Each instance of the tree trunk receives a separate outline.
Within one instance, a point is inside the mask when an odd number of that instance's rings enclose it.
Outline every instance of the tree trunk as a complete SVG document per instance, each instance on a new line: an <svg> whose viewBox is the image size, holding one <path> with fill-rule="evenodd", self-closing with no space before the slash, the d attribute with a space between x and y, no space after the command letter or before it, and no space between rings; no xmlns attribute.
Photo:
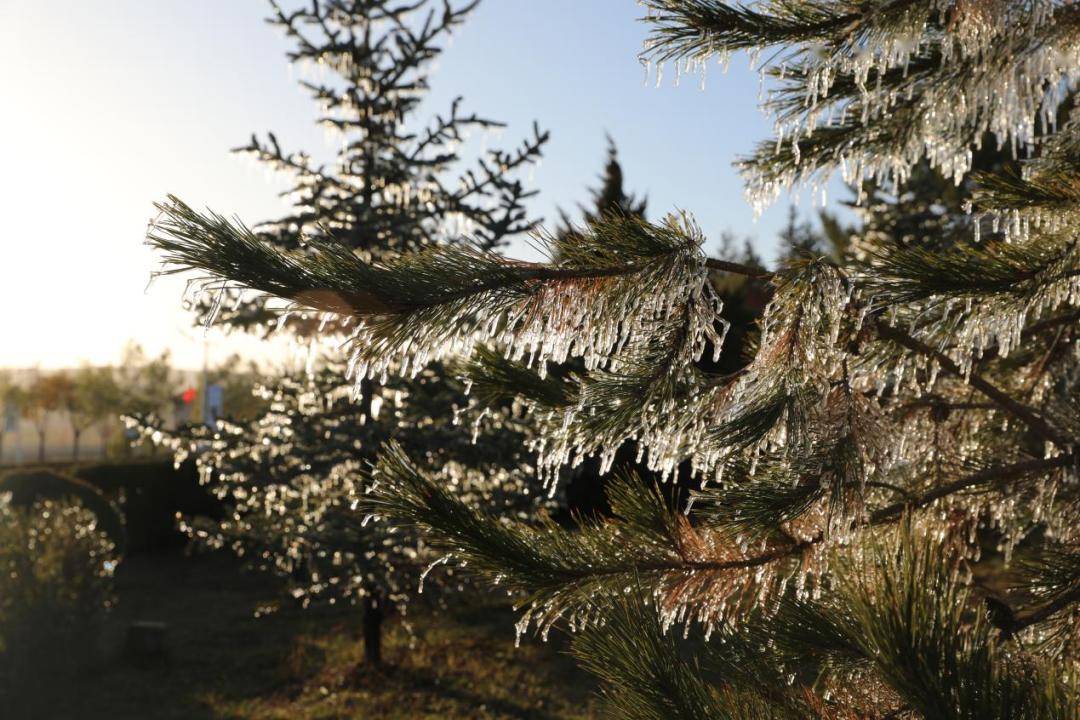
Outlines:
<svg viewBox="0 0 1080 720"><path fill-rule="evenodd" d="M103 422L99 427L99 431L101 450L101 457L103 460L108 458L109 452L109 445L112 433L116 426L114 419L110 419Z"/></svg>
<svg viewBox="0 0 1080 720"><path fill-rule="evenodd" d="M79 458L79 452L81 429L73 429L73 454L72 459L77 462Z"/></svg>
<svg viewBox="0 0 1080 720"><path fill-rule="evenodd" d="M38 433L39 438L38 451L38 463L45 463L45 450L46 434L44 430L39 430Z"/></svg>
<svg viewBox="0 0 1080 720"><path fill-rule="evenodd" d="M379 598L368 595L364 601L364 612L363 625L365 661L371 665L381 665L381 636L384 613Z"/></svg>

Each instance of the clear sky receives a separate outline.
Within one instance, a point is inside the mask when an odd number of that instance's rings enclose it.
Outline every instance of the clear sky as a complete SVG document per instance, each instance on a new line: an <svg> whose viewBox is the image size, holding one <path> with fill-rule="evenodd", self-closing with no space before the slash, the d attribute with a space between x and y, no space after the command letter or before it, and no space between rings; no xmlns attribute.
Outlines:
<svg viewBox="0 0 1080 720"><path fill-rule="evenodd" d="M0 307L0 366L66 366L117 361L122 344L133 338L153 352L170 347L178 366L194 367L202 363L205 335L180 308L182 281L170 279L145 288L156 259L141 243L154 202L169 193L253 223L281 214L280 181L227 150L244 143L253 131L273 130L286 149L305 149L317 156L330 150L324 132L311 124L316 109L297 86L285 60L286 39L262 21L268 9L262 0L0 0L0 158ZM540 194L532 206L535 214L554 219L556 207L574 208L594 185L604 160L606 131L617 141L629 190L648 195L651 217L679 208L691 211L714 242L725 229L750 238L767 258L787 213L784 199L755 222L732 161L770 133L770 122L757 110L758 76L737 60L725 75L713 66L703 92L695 79L645 86L637 55L645 32L635 0L485 0L440 59L423 113L442 111L456 95L464 95L467 108L510 124L497 143L512 145L528 133L534 119L553 133L544 161L532 178ZM235 350L259 354L259 343L210 335L206 336L212 362Z"/></svg>

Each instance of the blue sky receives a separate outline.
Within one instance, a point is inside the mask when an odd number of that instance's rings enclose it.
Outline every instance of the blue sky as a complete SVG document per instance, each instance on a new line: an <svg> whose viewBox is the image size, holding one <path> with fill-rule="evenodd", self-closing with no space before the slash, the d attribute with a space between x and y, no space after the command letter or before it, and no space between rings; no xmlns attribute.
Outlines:
<svg viewBox="0 0 1080 720"><path fill-rule="evenodd" d="M273 130L285 148L329 153L325 133L312 125L315 109L297 85L285 62L286 40L262 20L268 10L262 0L112 0L101 4L73 0L2 0L0 10L0 91L6 102L0 121L2 242L0 296L6 314L0 365L70 366L82 361L113 362L125 341L135 338L152 351L170 347L179 366L201 364L205 339L180 309L181 282L172 279L143 290L156 261L141 243L154 201L170 193L254 223L281 213L281 182L227 151L257 132ZM510 124L502 136L485 142L514 145L536 120L553 134L543 162L533 175L535 213L552 221L556 207L574 208L595 183L605 157L605 131L617 140L629 190L647 195L653 218L676 208L691 211L714 243L724 229L751 238L767 258L787 214L784 198L755 222L731 162L769 134L771 124L757 108L758 77L738 58L725 75L713 65L703 92L695 79L646 85L636 56L646 31L635 0L485 0L440 59L422 114L442 111L456 95L464 95L467 108ZM210 334L206 339L212 361L236 349L259 355L260 345Z"/></svg>

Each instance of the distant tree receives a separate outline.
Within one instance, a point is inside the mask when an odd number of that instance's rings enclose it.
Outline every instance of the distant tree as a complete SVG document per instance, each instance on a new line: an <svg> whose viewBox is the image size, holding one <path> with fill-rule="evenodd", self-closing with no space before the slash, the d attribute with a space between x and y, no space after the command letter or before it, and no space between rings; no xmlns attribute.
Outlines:
<svg viewBox="0 0 1080 720"><path fill-rule="evenodd" d="M779 235L780 249L781 256L786 258L813 257L825 254L825 249L822 236L809 221L800 221L795 205L789 205L787 222Z"/></svg>
<svg viewBox="0 0 1080 720"><path fill-rule="evenodd" d="M613 138L608 134L607 160L600 178L600 187L590 189L591 205L578 205L585 226L590 226L601 220L605 215L618 214L644 218L646 214L647 198L638 199L635 195L627 193L624 188L624 173L618 158L617 146ZM574 232L574 226L580 224L575 221L564 211L560 210L561 224L557 232L563 234Z"/></svg>
<svg viewBox="0 0 1080 720"><path fill-rule="evenodd" d="M17 417L21 415L21 408L23 392L21 387L15 380L13 374L10 370L0 369L0 461L3 460L4 443L9 413L13 414Z"/></svg>
<svg viewBox="0 0 1080 720"><path fill-rule="evenodd" d="M117 381L114 369L110 367L94 367L85 364L72 375L72 387L69 399L68 415L73 434L73 459L78 461L80 452L80 439L85 430L96 425L104 425L110 418L118 418L123 405L123 398L121 388ZM100 434L105 435L105 430L102 426Z"/></svg>
<svg viewBox="0 0 1080 720"><path fill-rule="evenodd" d="M22 416L34 425L38 438L38 462L45 462L46 438L49 418L54 414L66 410L70 407L73 387L70 377L63 371L41 373L39 370L27 389L22 406Z"/></svg>
<svg viewBox="0 0 1080 720"><path fill-rule="evenodd" d="M123 412L138 415L147 415L160 413L164 407L168 407L177 388L178 379L172 366L170 353L166 350L155 357L149 357L140 345L132 343L124 348L120 364L115 373L115 378L121 393L121 408Z"/></svg>
<svg viewBox="0 0 1080 720"><path fill-rule="evenodd" d="M503 123L463 109L461 97L455 98L446 112L424 121L416 119L429 87L429 74L447 39L479 5L479 0L316 0L290 7L271 0L271 22L294 44L287 57L304 74L319 71L319 79L299 82L321 109L317 124L341 139L341 148L332 164L317 164L306 151L287 152L272 131L233 150L291 179L291 186L282 194L292 201L287 215L257 225L254 235L263 243L281 249L295 249L310 241L332 241L369 260L468 236L480 249L496 249L512 236L534 228L523 204L532 194L515 174L538 160L549 135L534 124L533 135L513 150L488 149L472 168L461 170L461 147L471 134L504 128ZM237 288L228 287L204 294L196 301L202 321L215 320L234 330L280 325L283 318L266 304L266 297L253 297ZM296 316L290 316L292 329L305 334L316 334Z"/></svg>
<svg viewBox="0 0 1080 720"><path fill-rule="evenodd" d="M208 487L227 507L225 519L184 518L182 527L201 548L231 548L261 570L277 573L287 584L290 595L305 607L319 603L356 602L363 607L365 656L372 663L380 662L382 625L390 605L404 613L419 581L427 597L439 602L438 589L461 586L462 578L454 573L423 579L429 566L439 559L410 532L390 532L383 524L369 522L355 510L363 495L363 472L372 459L372 450L391 440L418 458L459 497L518 516L533 517L537 506L546 504L522 454L523 426L508 408L494 409L483 420L481 443L472 443L473 427L462 427L454 406L464 395L437 370L429 370L409 382L391 381L375 389L374 400L365 407L353 401L350 387L341 383L344 367L324 363L310 375L274 377L257 392L266 410L250 420L184 427L178 431L156 430L179 462L193 456Z"/></svg>
<svg viewBox="0 0 1080 720"><path fill-rule="evenodd" d="M800 220L796 207L792 204L788 209L788 217L787 222L779 234L779 254L782 261L804 259L824 256L834 260L844 257L860 228L844 223L837 213L824 209L817 212L819 224L817 228L811 221L804 219Z"/></svg>
<svg viewBox="0 0 1080 720"><path fill-rule="evenodd" d="M823 209L818 214L821 225L821 233L825 241L835 257L844 257L849 250L852 240L858 229L855 225L849 224L842 221L838 213Z"/></svg>

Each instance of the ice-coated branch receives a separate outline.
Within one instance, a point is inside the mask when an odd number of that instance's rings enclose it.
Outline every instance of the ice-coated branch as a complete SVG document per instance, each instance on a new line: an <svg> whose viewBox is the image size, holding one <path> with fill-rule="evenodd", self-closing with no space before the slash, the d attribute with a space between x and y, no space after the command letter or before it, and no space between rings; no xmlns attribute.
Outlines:
<svg viewBox="0 0 1080 720"><path fill-rule="evenodd" d="M617 598L611 606L604 609L605 624L601 627L588 628L574 638L572 649L582 665L605 683L604 696L617 716L637 720L696 720L707 718L734 720L761 720L783 717L754 694L733 692L729 689L716 687L697 662L687 659L676 634L666 631L659 613L648 601L641 589L634 586L630 593Z"/></svg>
<svg viewBox="0 0 1080 720"><path fill-rule="evenodd" d="M965 373L961 367L946 354L896 328L880 317L875 323L876 332L881 338L898 344L912 351L932 358L945 370L954 376L962 379L1041 436L1063 449L1070 447L1075 443L1075 439L1060 431L1049 423L1033 408L1029 407L975 373Z"/></svg>
<svg viewBox="0 0 1080 720"><path fill-rule="evenodd" d="M648 0L645 21L653 27L641 58L658 64L673 63L676 77L685 72L702 72L713 56L724 62L734 50L758 51L781 47L761 69L776 82L763 104L777 119L776 140L761 145L741 166L748 179L748 193L759 209L795 182L822 181L839 167L848 182L858 184L865 178L895 182L906 181L913 166L924 158L958 183L971 168L971 147L979 147L988 133L1015 149L1037 143L1036 115L1047 125L1077 80L1080 55L1080 13L1074 3L1003 1L990 3L945 3L918 0L854 3L770 1L750 4L709 0Z"/></svg>
<svg viewBox="0 0 1080 720"><path fill-rule="evenodd" d="M940 485L918 496L880 508L870 514L870 524L879 524L899 519L905 511L928 507L938 500L977 486L1017 479L1030 475L1043 476L1047 471L1075 466L1078 458L1073 455L1062 455L1052 458L1027 460L1007 465L994 466L975 472L951 482Z"/></svg>
<svg viewBox="0 0 1080 720"><path fill-rule="evenodd" d="M763 545L752 539L743 520L706 513L711 523L696 528L651 488L633 479L609 483L608 490L616 519L606 522L590 522L575 530L565 530L549 522L532 525L506 521L460 502L437 482L417 470L396 446L388 446L372 475L372 486L358 502L367 513L423 531L437 547L488 578L523 596L529 609L522 621L546 628L562 617L579 626L595 622L594 607L609 593L631 583L649 588L663 607L666 619L693 617L712 625L754 597L767 597L776 582L792 570L791 563L821 545L828 539L824 532L800 540L780 535ZM970 488L1071 466L1076 458L1060 457L991 467L900 502L867 513L864 528L886 526L945 497Z"/></svg>
<svg viewBox="0 0 1080 720"><path fill-rule="evenodd" d="M658 491L635 479L621 479L608 484L607 489L616 520L587 522L575 530L566 530L549 521L534 525L506 521L460 502L438 483L417 470L396 446L386 446L371 476L372 485L359 502L365 511L396 524L418 527L430 535L433 544L502 586L522 595L528 608L521 627L532 621L544 629L562 617L582 626L594 620L595 607L610 593L641 581L663 599L671 616L685 612L705 622L716 622L718 613L747 601L749 589L764 578L761 570L796 555L807 545L786 543L759 551L734 547L729 537L693 527L682 514L670 508Z"/></svg>
<svg viewBox="0 0 1080 720"><path fill-rule="evenodd" d="M583 631L574 643L574 653L605 683L606 695L623 716L644 718L685 717L747 718L846 717L897 718L916 712L922 717L965 717L950 711L958 707L985 718L1073 718L1070 688L1053 677L1049 664L1037 655L1008 647L989 622L977 614L974 594L958 579L956 561L945 544L928 539L919 524L908 521L888 530L859 555L837 563L833 591L813 599L782 598L771 613L758 612L739 624L723 626L708 643L682 642L676 633L666 632L662 611L651 603L647 591L639 589L621 597L605 610L605 624Z"/></svg>
<svg viewBox="0 0 1080 720"><path fill-rule="evenodd" d="M830 39L839 31L850 29L861 15L821 3L771 3L766 11L745 4L712 0L648 0L644 4L647 10L646 20L653 27L643 56L658 62L710 54L723 50L740 50L784 43L823 41ZM916 4L909 0L903 4Z"/></svg>
<svg viewBox="0 0 1080 720"><path fill-rule="evenodd" d="M382 262L366 263L346 248L330 242L311 242L304 253L287 253L264 245L248 228L212 213L200 214L173 197L159 207L162 214L149 233L147 242L162 251L167 273L193 269L205 273L210 285L234 283L316 309L350 316L358 321L353 346L359 377L378 377L394 365L403 374L420 371L428 362L456 354L468 354L479 341L503 342L516 360L526 356L543 368L546 362L581 356L591 369L605 364L613 351L693 305L687 346L699 356L706 338L714 337L715 307L704 281L706 270L699 231L687 221L673 218L658 226L636 218L615 216L570 240L549 239L549 250L558 260L545 265L515 261L469 245L448 245Z"/></svg>
<svg viewBox="0 0 1080 720"><path fill-rule="evenodd" d="M1038 242L1021 244L998 242L960 245L944 249L915 246L868 254L872 267L868 268L862 286L878 303L902 305L934 299L943 300L976 297L988 299L994 296L1014 296L1037 307L1040 295L1052 295L1063 284L1067 298L1070 279L1080 273L1080 259L1077 252L1078 239L1065 234L1056 237L1046 234Z"/></svg>

